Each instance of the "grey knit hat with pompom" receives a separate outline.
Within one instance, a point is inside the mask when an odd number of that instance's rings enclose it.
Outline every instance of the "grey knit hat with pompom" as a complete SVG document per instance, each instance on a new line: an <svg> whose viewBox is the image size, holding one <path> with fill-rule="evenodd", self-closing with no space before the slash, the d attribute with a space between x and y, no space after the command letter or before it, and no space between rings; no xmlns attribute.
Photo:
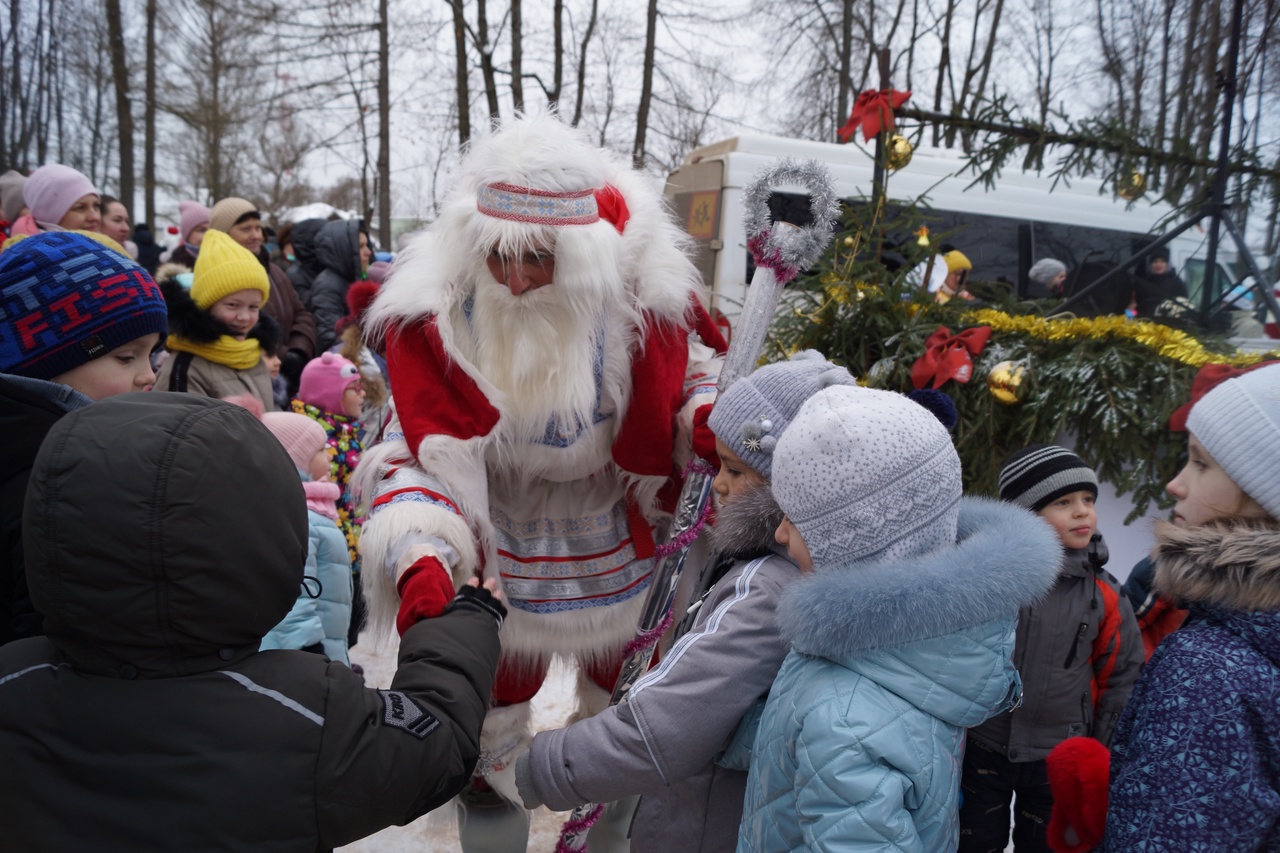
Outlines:
<svg viewBox="0 0 1280 853"><path fill-rule="evenodd" d="M737 381L718 397L707 423L715 435L744 461L767 480L772 480L773 454L777 441L805 400L821 389L834 385L855 385L855 381L848 371L829 362L817 350L805 350L794 355L787 361L765 365Z"/></svg>

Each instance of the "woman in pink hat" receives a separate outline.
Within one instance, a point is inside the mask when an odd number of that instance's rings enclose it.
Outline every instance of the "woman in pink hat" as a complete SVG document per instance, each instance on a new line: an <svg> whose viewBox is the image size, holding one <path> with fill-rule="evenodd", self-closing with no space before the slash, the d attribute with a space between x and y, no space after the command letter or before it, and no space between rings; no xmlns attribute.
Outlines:
<svg viewBox="0 0 1280 853"><path fill-rule="evenodd" d="M179 234L182 242L171 253L167 262L181 265L193 270L205 232L209 226L211 210L193 199L179 202Z"/></svg>
<svg viewBox="0 0 1280 853"><path fill-rule="evenodd" d="M100 231L101 221L100 194L89 178L73 168L59 164L48 164L35 170L27 180L23 188L24 199L32 217L43 231Z"/></svg>

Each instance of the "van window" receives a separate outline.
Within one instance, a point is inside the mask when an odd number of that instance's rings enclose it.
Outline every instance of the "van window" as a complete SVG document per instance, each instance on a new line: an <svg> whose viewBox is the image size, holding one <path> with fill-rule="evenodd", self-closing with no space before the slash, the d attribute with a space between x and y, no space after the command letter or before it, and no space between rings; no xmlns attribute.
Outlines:
<svg viewBox="0 0 1280 853"><path fill-rule="evenodd" d="M1206 260L1198 259L1188 259L1182 272L1182 277L1187 285L1190 299L1193 305L1199 306L1205 275ZM1222 266L1218 264L1212 295L1213 300L1234 286L1234 281Z"/></svg>

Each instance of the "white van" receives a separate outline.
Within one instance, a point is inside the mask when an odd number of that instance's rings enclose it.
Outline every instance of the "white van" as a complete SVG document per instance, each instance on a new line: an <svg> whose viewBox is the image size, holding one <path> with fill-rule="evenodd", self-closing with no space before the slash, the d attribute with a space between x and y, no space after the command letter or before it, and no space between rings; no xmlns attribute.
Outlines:
<svg viewBox="0 0 1280 853"><path fill-rule="evenodd" d="M946 239L972 259L975 279L1009 281L1024 295L1040 295L1029 290L1026 272L1035 261L1052 256L1073 270L1083 263L1118 263L1178 222L1168 205L1140 200L1131 207L1107 191L1100 194L1098 178L1054 182L1050 177L1006 169L991 190L975 184L959 152L919 146L906 167L890 175L887 194L892 201L925 197L930 209L926 216L931 232L951 234ZM840 196L855 203L870 198L874 167L871 155L858 147L746 134L695 149L667 179L665 192L697 246L697 263L713 295L713 305L730 318L737 314L753 270L743 229L743 187L761 170L781 158L816 159L828 165ZM1197 225L1170 243L1171 264L1187 284L1194 304L1198 304L1207 247L1206 229ZM1219 250L1220 281L1229 287L1235 251L1224 231ZM807 198L801 193L776 192L774 197L787 209L807 211Z"/></svg>
<svg viewBox="0 0 1280 853"><path fill-rule="evenodd" d="M892 201L927 197L929 230L941 233L955 229L949 239L971 259L977 279L1010 281L1024 296L1028 292L1026 272L1039 258L1054 257L1072 269L1085 262L1118 263L1151 241L1153 236L1178 224L1170 206L1140 200L1131 208L1108 192L1099 193L1099 179L1078 179L1071 184L1007 168L990 192L965 173L966 163L956 151L917 147L908 166L890 175L887 194ZM873 158L855 145L838 145L760 135L742 135L694 150L668 178L665 192L697 246L697 263L712 292L713 305L731 320L738 314L752 270L743 227L743 187L761 170L781 158L816 159L829 165L839 196L854 203L868 201L873 179ZM1118 497L1112 484L1102 483L1097 507L1113 557L1107 568L1122 579L1153 544L1148 519L1162 514L1153 508L1148 517L1126 527L1122 521L1133 506L1129 497ZM1171 241L1170 261L1185 281L1196 304L1204 274L1207 234L1198 225ZM803 224L809 201L800 187L793 192L775 191L774 204L787 214L783 218ZM1236 257L1225 231L1219 249L1220 283L1232 282L1228 266ZM1072 437L1063 434L1058 441L1071 445ZM1269 350L1274 341L1262 343Z"/></svg>

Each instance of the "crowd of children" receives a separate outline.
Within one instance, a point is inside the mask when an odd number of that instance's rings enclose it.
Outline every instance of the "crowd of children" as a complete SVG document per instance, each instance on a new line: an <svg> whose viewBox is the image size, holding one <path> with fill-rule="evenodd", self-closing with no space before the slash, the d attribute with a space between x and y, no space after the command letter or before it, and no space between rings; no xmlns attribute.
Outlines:
<svg viewBox="0 0 1280 853"><path fill-rule="evenodd" d="M739 380L718 399L708 421L720 462L712 542L722 561L708 592L692 605L691 626L621 705L557 731L541 732L514 762L518 792L530 809L641 798L632 823L625 811L598 829L636 850L1006 850L1012 825L1015 850L1280 850L1280 498L1280 365L1221 375L1189 408L1188 464L1167 488L1176 501L1172 524L1158 524L1153 587L1186 622L1145 649L1129 597L1110 573L1094 505L1099 481L1087 462L1063 447L1042 444L1013 452L1000 475L1000 501L962 496L960 459L940 418L907 396L860 387L847 372L810 351ZM301 367L288 412L278 410L281 334L262 314L274 286L269 271L227 232L210 228L190 248L195 268L157 283L115 241L56 225L40 207L45 226L0 251L0 410L18 449L4 458L3 622L0 626L0 822L17 849L67 849L89 836L114 849L149 849L197 836L231 849L326 849L417 816L453 797L471 775L497 659L503 607L492 583L455 590L447 574L411 569L395 578L402 600L400 668L390 690L367 689L347 664L359 623L359 510L349 484L369 432L364 368L379 360L358 331ZM348 250L367 252L360 231L344 230ZM65 802L76 802L77 830L60 817ZM163 344L170 355L156 374L150 361Z"/></svg>

